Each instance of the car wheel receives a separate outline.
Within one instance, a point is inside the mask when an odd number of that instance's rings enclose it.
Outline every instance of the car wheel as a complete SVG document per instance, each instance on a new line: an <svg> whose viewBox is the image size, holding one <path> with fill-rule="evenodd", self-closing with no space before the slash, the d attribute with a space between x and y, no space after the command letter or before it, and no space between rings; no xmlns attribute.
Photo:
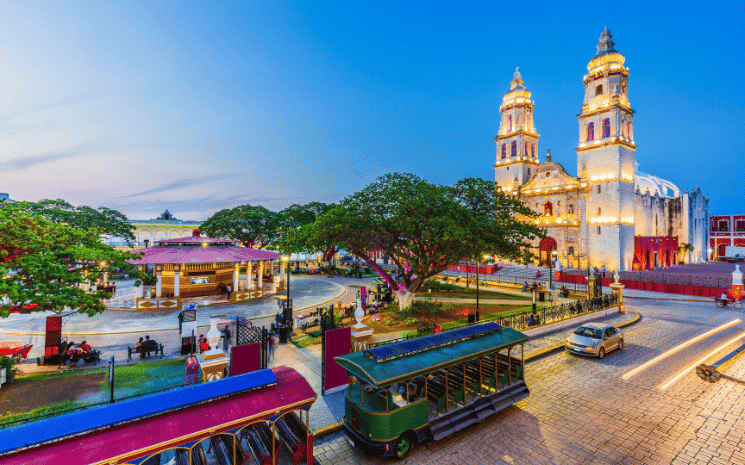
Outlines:
<svg viewBox="0 0 745 465"><path fill-rule="evenodd" d="M403 434L397 439L395 444L394 449L396 459L402 460L407 457L411 452L413 450L414 444L409 434Z"/></svg>
<svg viewBox="0 0 745 465"><path fill-rule="evenodd" d="M598 357L599 359L603 359L605 355L605 350L602 346L599 350Z"/></svg>
<svg viewBox="0 0 745 465"><path fill-rule="evenodd" d="M623 350L624 344L624 343L623 339L620 339L618 343L618 348L619 350Z"/></svg>

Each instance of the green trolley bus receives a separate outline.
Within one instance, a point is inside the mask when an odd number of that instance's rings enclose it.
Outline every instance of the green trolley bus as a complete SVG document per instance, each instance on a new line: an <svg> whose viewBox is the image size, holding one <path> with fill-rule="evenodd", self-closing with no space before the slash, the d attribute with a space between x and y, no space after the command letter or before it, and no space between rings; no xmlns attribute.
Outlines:
<svg viewBox="0 0 745 465"><path fill-rule="evenodd" d="M410 453L416 443L440 439L481 420L528 396L529 391L524 381L524 361L523 344L528 340L527 336L509 327L503 327L491 321L357 352L334 358L346 370L349 381L345 402L344 430L353 447L358 447L368 454L376 456L404 458Z"/></svg>

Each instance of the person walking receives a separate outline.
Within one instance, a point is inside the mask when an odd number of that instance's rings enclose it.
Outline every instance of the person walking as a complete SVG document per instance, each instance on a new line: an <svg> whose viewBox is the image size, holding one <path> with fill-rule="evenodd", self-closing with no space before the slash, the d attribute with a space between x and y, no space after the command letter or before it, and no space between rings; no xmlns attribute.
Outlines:
<svg viewBox="0 0 745 465"><path fill-rule="evenodd" d="M226 354L229 352L229 348L231 343L231 336L232 336L228 325L226 324L221 332L224 339L224 350Z"/></svg>
<svg viewBox="0 0 745 465"><path fill-rule="evenodd" d="M273 359L275 347L274 338L270 335L268 336L267 345L267 365Z"/></svg>
<svg viewBox="0 0 745 465"><path fill-rule="evenodd" d="M227 297L229 301L231 296L232 291L232 287L231 285L227 285Z"/></svg>

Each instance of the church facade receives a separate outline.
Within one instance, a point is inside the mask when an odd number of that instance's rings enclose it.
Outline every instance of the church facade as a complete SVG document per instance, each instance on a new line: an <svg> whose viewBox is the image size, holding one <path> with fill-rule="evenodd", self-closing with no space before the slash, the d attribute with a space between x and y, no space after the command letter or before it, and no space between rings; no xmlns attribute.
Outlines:
<svg viewBox="0 0 745 465"><path fill-rule="evenodd" d="M606 28L601 35L596 54L589 63L583 81L585 87L584 100L578 119L577 176L569 175L562 165L551 161L550 150L544 163L539 162L537 154L539 136L533 121L534 103L517 70L500 107L501 119L496 144L495 180L501 190L516 196L540 216L529 219L544 228L548 237L535 244L539 264L546 264L552 255L565 266L580 268L605 265L610 270L648 269L688 261L689 253L678 252L683 243L694 246L689 259L695 262L707 259L709 212L709 199L698 189L683 194L673 183L639 171L634 140L634 112L628 98L629 71L624 65L625 57L615 50L610 32Z"/></svg>

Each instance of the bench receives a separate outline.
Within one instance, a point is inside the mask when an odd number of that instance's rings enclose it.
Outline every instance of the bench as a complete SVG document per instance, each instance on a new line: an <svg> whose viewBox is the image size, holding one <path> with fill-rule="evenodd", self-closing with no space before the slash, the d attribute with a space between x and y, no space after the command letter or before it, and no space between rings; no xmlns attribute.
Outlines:
<svg viewBox="0 0 745 465"><path fill-rule="evenodd" d="M163 344L158 344L157 346L147 347L141 347L146 358L149 358L151 353L154 352L156 356L160 352L160 358L164 358L164 349ZM132 361L132 355L138 353L136 349L132 347L127 347L128 355L128 361Z"/></svg>
<svg viewBox="0 0 745 465"><path fill-rule="evenodd" d="M307 450L308 450L306 429L300 420L293 411L279 418L276 423L276 430L279 436L280 440L292 454L293 465L297 465L300 460L307 460Z"/></svg>
<svg viewBox="0 0 745 465"><path fill-rule="evenodd" d="M280 449L283 445L281 441L277 442L273 455L272 452L272 445L274 436L270 428L264 421L252 424L244 428L241 435L246 442L255 462L261 465L272 465L272 455L276 457Z"/></svg>

